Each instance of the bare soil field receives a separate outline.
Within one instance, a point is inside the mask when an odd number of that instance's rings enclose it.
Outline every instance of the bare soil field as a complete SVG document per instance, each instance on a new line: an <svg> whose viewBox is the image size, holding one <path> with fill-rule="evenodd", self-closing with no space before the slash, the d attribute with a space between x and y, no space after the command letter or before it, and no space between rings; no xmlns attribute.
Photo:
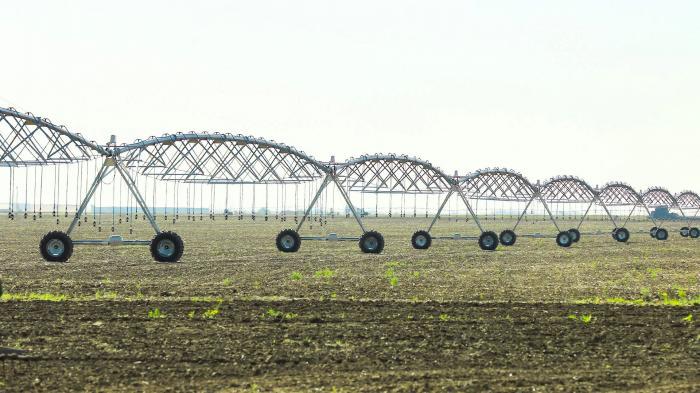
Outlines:
<svg viewBox="0 0 700 393"><path fill-rule="evenodd" d="M356 391L700 391L700 241L680 237L675 227L669 224L670 240L662 243L639 231L648 230L649 222L632 223L632 240L624 245L611 239L609 221L587 221L581 231L601 231L599 236L584 235L579 243L567 249L557 247L552 239L519 238L515 246L484 253L473 240L435 241L429 250L413 250L409 240L413 231L428 226L427 219L368 219L368 226L385 234L386 250L380 255L361 254L356 242L303 242L298 253L282 254L273 246L276 233L294 222L205 219L201 222L181 221L169 227L185 239L185 254L180 264L153 263L146 247L77 246L69 263L49 264L41 261L37 242L48 230L64 228L50 219L0 221L0 273L4 292L0 305L0 391ZM304 233L359 234L353 220L336 219L321 228L316 221L304 226ZM442 218L434 234L476 235L473 224ZM528 221L519 232L554 233L550 224ZM98 233L89 225L82 225L73 238L106 238L107 232ZM139 220L131 237L150 239L148 228ZM485 227L497 231L508 228L508 221L485 221Z"/></svg>

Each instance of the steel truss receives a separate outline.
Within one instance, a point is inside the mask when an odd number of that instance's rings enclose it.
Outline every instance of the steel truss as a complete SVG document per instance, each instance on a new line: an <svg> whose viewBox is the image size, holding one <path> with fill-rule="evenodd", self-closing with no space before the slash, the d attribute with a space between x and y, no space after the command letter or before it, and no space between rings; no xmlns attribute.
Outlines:
<svg viewBox="0 0 700 393"><path fill-rule="evenodd" d="M691 218L687 217L683 207L692 208L695 204L697 195L691 192L686 192L682 194L684 207L680 205L678 200L666 189L662 187L652 187L640 194L645 205L648 209L653 208L659 208L664 207L670 209L676 208L680 211L682 219L688 223L688 227L682 227L679 232L684 237L690 237L691 228L689 228L692 220L695 216ZM666 240L668 237L668 230L662 227L664 223L668 218L660 218L650 214L650 216L654 222L655 226L650 231L651 236L659 240ZM696 228L692 228L692 238L700 237L700 231Z"/></svg>
<svg viewBox="0 0 700 393"><path fill-rule="evenodd" d="M352 213L362 232L360 239L370 237L365 241L376 245L369 252L380 252L383 247L383 240L380 235L366 229L346 190L341 186L335 166L331 167L329 163L323 163L304 153L286 145L250 136L214 133L180 133L158 137L153 137L114 149L115 155L119 155L127 167L135 169L141 174L161 179L186 183L230 184L298 184L322 179L321 185L305 210L295 229L285 229L277 236L276 243L279 250L285 252L294 252L298 250L302 240L358 240L358 237L340 237L334 234L324 237L299 235L300 230L324 191L331 183L337 187Z"/></svg>
<svg viewBox="0 0 700 393"><path fill-rule="evenodd" d="M518 217L513 227L501 231L498 237L501 244L508 246L514 245L518 236L515 232L534 201L538 201L543 207L554 226L560 232L558 224L554 218L547 202L543 199L539 189L520 173L507 168L486 168L467 175L461 180L460 185L470 199L515 202L525 202L526 204L523 210L518 213ZM545 237L540 234L523 234L524 237Z"/></svg>
<svg viewBox="0 0 700 393"><path fill-rule="evenodd" d="M115 148L114 154L120 156L126 167L137 169L141 174L155 177L161 180L189 183L234 184L297 183L316 180L323 177L328 171L327 167L304 153L286 145L250 136L214 133L180 133L151 138Z"/></svg>
<svg viewBox="0 0 700 393"><path fill-rule="evenodd" d="M562 231L558 224L556 228L560 231L557 237L557 242L560 246L567 247L579 241L582 235L581 230L583 223L588 216L592 208L596 203L602 207L608 216L615 222L606 204L601 200L597 191L585 181L575 176L558 176L550 179L540 186L540 192L543 199L550 203L575 203L587 205L587 208L575 227ZM586 233L589 235L601 235L600 231L595 233ZM555 222L557 218L550 213L550 216Z"/></svg>
<svg viewBox="0 0 700 393"><path fill-rule="evenodd" d="M649 219L656 225L656 222L640 194L629 185L622 182L609 182L602 187L597 193L598 197L598 203L605 207L605 211L615 227L612 232L612 237L619 242L627 242L631 236L627 225L630 221L636 209L640 207L645 210ZM625 206L630 207L630 211L622 222L617 221L609 209L615 206Z"/></svg>
<svg viewBox="0 0 700 393"><path fill-rule="evenodd" d="M498 243L498 239L491 233L484 230L456 177L451 177L427 161L414 157L404 155L384 154L373 154L351 159L335 167L339 178L343 178L343 185L349 190L372 194L445 194L427 229L414 232L411 242L415 249L428 249L434 239L473 239L475 238L457 235L446 237L436 237L430 233L440 217L447 203L453 195L457 195L467 209L469 215L474 221L481 233L479 244L486 249L493 249Z"/></svg>
<svg viewBox="0 0 700 393"><path fill-rule="evenodd" d="M204 184L297 184L321 181L320 185L294 229L283 230L277 237L277 247L284 252L297 251L302 240L358 240L358 237L340 237L334 234L323 237L312 236L300 237L299 232L323 193L332 185L337 188L361 230L360 247L364 252L377 253L382 251L384 240L379 232L368 230L350 197L352 191L371 194L408 194L445 195L426 230L419 230L412 237L413 247L420 249L429 248L433 239L475 239L467 236L435 237L430 233L451 197L457 195L480 231L479 244L485 250L495 249L499 242L499 236L485 229L470 200L487 200L521 202L526 204L512 228L501 232L500 243L508 245L515 243L515 232L532 203L539 201L558 232L557 243L565 247L578 240L581 226L595 204L601 206L614 224L613 237L620 242L629 239L629 232L625 228L636 208L644 208L655 225L649 233L654 237L664 241L669 233L650 212L650 208L667 207L679 210L687 225L679 230L683 237L700 237L700 230L690 225L700 212L700 196L688 190L675 196L659 186L640 194L624 183L608 183L600 190L595 190L583 180L570 176L552 178L541 186L533 184L517 172L500 168L480 170L463 177L450 176L427 161L403 155L385 154L365 155L342 162L321 162L303 152L281 143L239 134L190 132L154 137L118 146L113 143L100 145L48 120L29 113L21 113L12 108L0 108L0 167L21 167L71 163L101 158L102 164L66 232L50 232L41 242L42 255L49 261L65 261L71 256L73 244L150 244L152 254L156 260L170 262L179 260L184 246L181 239L175 233L161 231L130 173L172 182ZM124 240L117 234L105 240L71 240L70 237L98 187L107 177L117 173L121 177L156 234L152 240ZM576 227L564 231L551 209L552 203L578 203L589 205ZM631 213L621 223L611 213L608 206L631 206ZM538 233L524 236L542 237ZM692 216L685 213L695 210Z"/></svg>
<svg viewBox="0 0 700 393"><path fill-rule="evenodd" d="M698 215L700 212L700 197L697 193L690 191L684 191L675 196L679 209L684 210L694 210L694 214L691 216L687 216L687 226L680 229L681 236L686 237L696 238L700 237L700 229L692 226L692 222L698 219Z"/></svg>
<svg viewBox="0 0 700 393"><path fill-rule="evenodd" d="M80 134L70 132L65 126L53 124L49 119L39 117L29 113L21 113L13 108L0 108L0 166L13 167L70 163L82 160L89 160L105 153L104 148L94 142L88 141Z"/></svg>
<svg viewBox="0 0 700 393"><path fill-rule="evenodd" d="M6 109L0 108L0 166L9 167L17 167L39 165L65 164L94 159L102 157L103 163L66 232L53 231L44 236L40 243L40 250L45 260L55 262L65 262L71 257L74 245L85 244L151 244L155 259L165 261L178 260L182 252L182 241L176 234L160 230L137 188L127 169L109 145L104 146L88 140L78 133L73 133L63 126L56 125L49 120L29 113L23 114L11 108ZM98 187L106 177L117 171L123 179L156 233L154 240L124 240L118 235L112 235L106 240L71 240L70 235L74 230Z"/></svg>

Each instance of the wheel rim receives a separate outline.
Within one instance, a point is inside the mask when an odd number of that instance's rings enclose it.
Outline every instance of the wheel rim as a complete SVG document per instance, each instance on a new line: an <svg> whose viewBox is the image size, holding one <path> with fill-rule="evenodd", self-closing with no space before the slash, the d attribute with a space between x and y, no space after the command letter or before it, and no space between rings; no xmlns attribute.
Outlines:
<svg viewBox="0 0 700 393"><path fill-rule="evenodd" d="M571 239L570 235L566 234L564 234L560 236L560 240L559 243L563 245L570 244L572 239Z"/></svg>
<svg viewBox="0 0 700 393"><path fill-rule="evenodd" d="M379 244L378 239L373 236L370 236L364 240L364 244L365 248L371 251L375 250L377 249Z"/></svg>
<svg viewBox="0 0 700 393"><path fill-rule="evenodd" d="M56 239L52 239L47 243L46 247L47 253L53 257L58 257L63 255L65 251L65 245L62 240Z"/></svg>
<svg viewBox="0 0 700 393"><path fill-rule="evenodd" d="M617 239L623 241L627 238L627 236L625 232L621 230L618 230L616 234Z"/></svg>
<svg viewBox="0 0 700 393"><path fill-rule="evenodd" d="M486 248L490 248L493 247L494 243L494 241L492 237L491 236L487 236L483 238L483 243Z"/></svg>
<svg viewBox="0 0 700 393"><path fill-rule="evenodd" d="M174 255L175 251L175 245L173 241L168 239L163 239L158 242L157 249L159 255L163 257L170 257Z"/></svg>
<svg viewBox="0 0 700 393"><path fill-rule="evenodd" d="M510 233L505 233L503 236L503 243L510 244L513 238L513 237Z"/></svg>
<svg viewBox="0 0 700 393"><path fill-rule="evenodd" d="M418 235L415 240L416 245L420 247L424 247L427 243L427 237L423 235Z"/></svg>
<svg viewBox="0 0 700 393"><path fill-rule="evenodd" d="M281 243L284 249L290 249L294 247L295 241L294 237L290 235L284 235L281 239Z"/></svg>

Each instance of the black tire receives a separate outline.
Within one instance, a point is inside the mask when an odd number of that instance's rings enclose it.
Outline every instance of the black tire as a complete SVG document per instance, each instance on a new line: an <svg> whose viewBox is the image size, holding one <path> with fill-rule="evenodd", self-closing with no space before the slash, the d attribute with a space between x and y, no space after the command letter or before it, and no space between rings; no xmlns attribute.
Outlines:
<svg viewBox="0 0 700 393"><path fill-rule="evenodd" d="M668 232L666 229L662 228L658 228L655 234L656 239L659 240L664 241L668 239Z"/></svg>
<svg viewBox="0 0 700 393"><path fill-rule="evenodd" d="M155 261L160 262L172 263L177 262L181 259L184 251L184 243L180 236L174 232L166 231L157 234L152 240L150 246L150 251L152 256Z"/></svg>
<svg viewBox="0 0 700 393"><path fill-rule="evenodd" d="M411 242L412 246L416 249L427 249L431 246L432 242L432 238L430 234L426 231L422 230L418 230L412 235Z"/></svg>
<svg viewBox="0 0 700 393"><path fill-rule="evenodd" d="M363 253L367 253L378 254L382 252L384 247L384 238L379 232L375 231L368 231L361 236L359 240L359 247Z"/></svg>
<svg viewBox="0 0 700 393"><path fill-rule="evenodd" d="M49 262L67 262L72 255L73 249L73 243L70 237L66 233L59 231L53 231L46 234L40 241L40 251L43 259Z"/></svg>
<svg viewBox="0 0 700 393"><path fill-rule="evenodd" d="M629 240L630 236L630 235L629 231L625 228L617 228L614 234L614 238L616 241L625 243Z"/></svg>
<svg viewBox="0 0 700 393"><path fill-rule="evenodd" d="M694 239L700 237L700 229L696 227L692 227L689 231L689 236Z"/></svg>
<svg viewBox="0 0 700 393"><path fill-rule="evenodd" d="M650 229L650 235L652 238L656 238L656 232L658 229L659 228L655 226Z"/></svg>
<svg viewBox="0 0 700 393"><path fill-rule="evenodd" d="M482 250L491 251L495 250L499 243L498 237L495 232L490 231L486 231L481 234L478 241L479 246Z"/></svg>
<svg viewBox="0 0 700 393"><path fill-rule="evenodd" d="M580 240L581 236L580 232L578 229L574 228L571 229L570 228L568 232L569 232L571 236L572 243L576 243Z"/></svg>
<svg viewBox="0 0 700 393"><path fill-rule="evenodd" d="M301 244L301 240L299 234L295 230L291 229L285 229L278 234L276 238L276 245L278 250L282 252L295 252L299 250Z"/></svg>
<svg viewBox="0 0 700 393"><path fill-rule="evenodd" d="M689 236L689 232L690 228L688 227L682 227L679 232L682 237L687 237Z"/></svg>
<svg viewBox="0 0 700 393"><path fill-rule="evenodd" d="M500 244L504 245L505 246L511 246L515 244L517 239L517 236L514 231L510 230L505 230L500 233L499 238Z"/></svg>
<svg viewBox="0 0 700 393"><path fill-rule="evenodd" d="M573 240L570 232L568 231L563 231L558 234L556 238L556 242L558 246L563 247L569 247L573 244Z"/></svg>

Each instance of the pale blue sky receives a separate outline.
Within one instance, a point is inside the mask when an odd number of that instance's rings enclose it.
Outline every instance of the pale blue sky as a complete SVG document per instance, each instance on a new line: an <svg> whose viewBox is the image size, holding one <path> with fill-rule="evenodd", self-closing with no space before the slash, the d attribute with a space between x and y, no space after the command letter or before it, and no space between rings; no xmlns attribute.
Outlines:
<svg viewBox="0 0 700 393"><path fill-rule="evenodd" d="M509 166L536 180L559 174L576 174L597 185L609 180L624 180L639 188L661 183L675 192L688 187L700 192L699 168L700 46L700 3L688 1L440 1L367 1L335 2L324 0L291 2L59 1L5 2L0 17L3 57L0 63L0 106L12 106L39 114L103 142L114 132L122 143L149 135L188 130L242 132L292 144L325 161L332 153L340 159L359 153L392 152L421 156L447 170L464 172L487 166Z"/></svg>

